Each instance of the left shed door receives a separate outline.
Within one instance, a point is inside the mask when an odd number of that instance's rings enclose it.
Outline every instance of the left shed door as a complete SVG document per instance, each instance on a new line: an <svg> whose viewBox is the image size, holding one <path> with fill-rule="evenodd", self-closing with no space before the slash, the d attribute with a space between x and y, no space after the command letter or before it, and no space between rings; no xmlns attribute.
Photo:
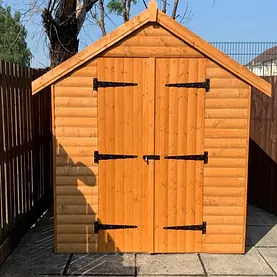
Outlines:
<svg viewBox="0 0 277 277"><path fill-rule="evenodd" d="M149 59L137 58L98 58L98 81L137 83L138 86L98 87L98 122L99 154L126 155L133 155L137 158L115 159L99 160L99 208L98 223L104 226L104 230L99 230L99 252L143 252L148 251L148 220L152 199L148 199L148 189L153 185L154 179L153 169L154 163L147 165L142 158L145 153L154 153L154 143L153 139L154 133L154 86L150 89L149 74ZM116 226L120 229L109 229L108 225ZM117 225L125 225L127 228L121 228ZM128 228L129 226L136 226L136 228Z"/></svg>

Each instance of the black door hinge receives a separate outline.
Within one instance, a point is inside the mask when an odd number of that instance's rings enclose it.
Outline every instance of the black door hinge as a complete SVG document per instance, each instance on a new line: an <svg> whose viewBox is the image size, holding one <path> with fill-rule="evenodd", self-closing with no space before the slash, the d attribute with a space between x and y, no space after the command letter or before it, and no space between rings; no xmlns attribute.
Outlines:
<svg viewBox="0 0 277 277"><path fill-rule="evenodd" d="M100 159L101 160L105 160L118 159L125 159L134 158L138 158L138 156L136 155L128 155L112 154L99 154L98 150L97 152L96 150L94 153L94 163L98 163Z"/></svg>
<svg viewBox="0 0 277 277"><path fill-rule="evenodd" d="M139 84L135 83L120 82L104 81L98 81L98 78L93 78L93 89L94 91L98 91L98 88L101 87L121 87L132 86L136 86Z"/></svg>
<svg viewBox="0 0 277 277"><path fill-rule="evenodd" d="M164 229L171 230L187 230L198 231L198 230L202 231L202 234L206 234L206 224L207 226L206 222L203 222L202 225L195 225L179 226L170 226L164 227Z"/></svg>
<svg viewBox="0 0 277 277"><path fill-rule="evenodd" d="M210 91L210 79L206 79L206 81L204 82L200 82L184 83L173 83L165 84L166 87L175 87L192 88L203 88L207 91L206 92Z"/></svg>
<svg viewBox="0 0 277 277"><path fill-rule="evenodd" d="M171 159L184 160L203 160L205 165L206 164L208 163L208 152L204 152L204 154L202 155L185 155L181 156L183 155L177 156L166 156L163 158L167 159Z"/></svg>
<svg viewBox="0 0 277 277"><path fill-rule="evenodd" d="M97 221L95 221L94 224L94 233L98 234L99 230L103 230L118 229L123 229L136 228L139 226L131 225L121 225L105 224L101 224Z"/></svg>

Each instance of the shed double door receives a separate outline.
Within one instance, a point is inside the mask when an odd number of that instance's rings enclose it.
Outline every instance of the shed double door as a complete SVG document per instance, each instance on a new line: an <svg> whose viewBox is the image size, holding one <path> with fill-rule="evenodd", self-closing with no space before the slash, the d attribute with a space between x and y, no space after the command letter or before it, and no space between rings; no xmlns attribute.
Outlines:
<svg viewBox="0 0 277 277"><path fill-rule="evenodd" d="M98 152L99 174L99 209L97 225L99 252L146 252L155 253L178 252L201 252L203 235L201 230L164 229L167 227L198 225L202 225L203 173L203 160L168 159L168 156L193 155L203 155L204 111L204 101L205 89L199 88L167 87L167 83L205 82L206 59L170 58L99 58L98 63L98 126L99 148ZM101 81L108 82L117 82L117 88L114 83L100 83Z"/></svg>

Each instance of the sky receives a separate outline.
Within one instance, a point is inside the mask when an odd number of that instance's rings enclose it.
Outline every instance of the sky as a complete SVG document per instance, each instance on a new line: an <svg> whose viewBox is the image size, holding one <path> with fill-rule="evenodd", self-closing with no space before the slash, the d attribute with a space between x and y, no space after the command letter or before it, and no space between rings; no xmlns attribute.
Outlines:
<svg viewBox="0 0 277 277"><path fill-rule="evenodd" d="M201 37L208 41L277 41L277 18L276 14L277 8L277 0L180 0L180 12L185 9L186 3L189 3L189 7L190 13L194 15L191 20L186 23L186 27ZM39 13L35 13L31 16L23 16L24 23L28 32L27 41L33 55L31 66L35 68L49 66L49 61L46 40L42 27ZM79 50L81 50L101 37L99 28L87 20L79 36L80 45ZM23 13L28 8L28 4L32 0L3 0L3 5L10 5L13 10L19 10ZM107 31L110 32L122 23L122 20L116 16L111 15L111 19L106 19ZM138 4L132 8L132 17L144 10L142 0L138 0ZM172 7L173 0L168 0L168 10ZM159 7L161 7L162 0L157 0Z"/></svg>

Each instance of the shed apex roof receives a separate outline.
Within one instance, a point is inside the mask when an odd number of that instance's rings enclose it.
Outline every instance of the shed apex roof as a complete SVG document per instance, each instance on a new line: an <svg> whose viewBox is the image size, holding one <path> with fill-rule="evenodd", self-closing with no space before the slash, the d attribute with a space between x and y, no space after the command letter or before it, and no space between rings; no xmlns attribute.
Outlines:
<svg viewBox="0 0 277 277"><path fill-rule="evenodd" d="M34 94L55 82L84 63L98 55L102 52L149 22L156 22L163 27L200 52L231 72L235 75L243 80L250 85L255 87L271 97L271 84L262 79L240 64L201 38L196 35L180 24L162 12L157 8L157 4L155 0L150 0L149 4L147 9L129 21L125 23L110 33L72 57L32 82L32 92Z"/></svg>

